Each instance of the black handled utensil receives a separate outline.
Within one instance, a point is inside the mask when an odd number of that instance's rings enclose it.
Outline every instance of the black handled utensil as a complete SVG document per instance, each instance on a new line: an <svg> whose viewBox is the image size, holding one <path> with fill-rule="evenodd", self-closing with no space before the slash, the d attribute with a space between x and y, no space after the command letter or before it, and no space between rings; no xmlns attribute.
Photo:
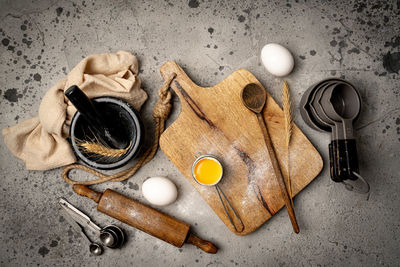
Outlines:
<svg viewBox="0 0 400 267"><path fill-rule="evenodd" d="M302 117L306 124L315 130L322 132L331 132L331 142L328 147L329 147L329 152L330 174L331 178L336 182L341 182L337 175L338 170L335 154L337 150L336 147L336 142L334 142L338 137L338 133L333 121L330 123L320 118L323 116L318 116L318 105L317 105L320 93L323 92L323 88L333 83L340 82L341 80L334 78L330 79L327 79L313 85L307 89L302 98L300 104L300 112Z"/></svg>
<svg viewBox="0 0 400 267"><path fill-rule="evenodd" d="M330 170L332 180L336 182L341 182L345 184L347 189L357 191L364 193L368 193L370 188L366 180L359 175L359 171L356 144L352 126L353 122L359 115L361 108L361 99L359 94L355 88L347 81L335 78L331 78L322 81L310 87L303 96L300 103L300 113L306 123L314 129L327 132L332 132L332 140L329 146ZM362 183L362 185L357 185L357 183Z"/></svg>
<svg viewBox="0 0 400 267"><path fill-rule="evenodd" d="M119 149L126 148L129 144L128 138L122 135L123 131L119 131L117 127L118 123L112 122L112 118L107 118L107 116L97 109L95 105L79 87L75 85L73 85L65 91L65 95L77 109L85 119L90 126L92 131L94 131L94 135L111 147Z"/></svg>
<svg viewBox="0 0 400 267"><path fill-rule="evenodd" d="M343 180L349 179L355 181L358 177L353 173L359 173L358 161L356 143L353 132L353 122L359 115L361 108L361 102L358 93L354 87L347 83L337 83L327 87L321 95L320 104L323 110L329 119L334 121L339 133L344 138L338 138L335 145L337 150L337 154L336 157L338 165L338 176Z"/></svg>

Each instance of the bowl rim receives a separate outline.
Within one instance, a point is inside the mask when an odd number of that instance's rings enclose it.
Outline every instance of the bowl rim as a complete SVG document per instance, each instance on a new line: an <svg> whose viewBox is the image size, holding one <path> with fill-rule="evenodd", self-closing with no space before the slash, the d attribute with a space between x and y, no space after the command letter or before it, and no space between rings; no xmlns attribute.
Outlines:
<svg viewBox="0 0 400 267"><path fill-rule="evenodd" d="M221 162L216 156L209 154L203 154L196 158L192 165L192 176L195 181L199 184L205 186L213 186L218 184L221 180L223 176L223 166ZM195 168L200 161L205 158L210 159L218 163L221 168L221 174L218 180L215 182L211 184L209 184L203 183L199 181L195 174Z"/></svg>
<svg viewBox="0 0 400 267"><path fill-rule="evenodd" d="M102 103L107 102L115 104L122 107L126 111L130 114L134 122L136 129L136 138L135 142L124 156L119 160L113 163L99 163L93 160L88 159L79 149L74 137L75 135L75 127L77 122L81 116L81 112L77 111L72 118L69 132L69 136L72 147L72 149L77 157L81 160L87 165L94 168L107 170L114 169L121 167L127 164L133 157L137 155L140 149L142 142L144 134L144 128L139 114L130 104L123 100L119 98L108 96L98 97L90 99L96 103Z"/></svg>

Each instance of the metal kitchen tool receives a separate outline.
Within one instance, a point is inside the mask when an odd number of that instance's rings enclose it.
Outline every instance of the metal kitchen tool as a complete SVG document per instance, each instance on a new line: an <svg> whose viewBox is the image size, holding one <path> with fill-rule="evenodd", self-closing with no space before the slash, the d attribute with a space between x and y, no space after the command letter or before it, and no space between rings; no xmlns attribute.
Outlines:
<svg viewBox="0 0 400 267"><path fill-rule="evenodd" d="M97 225L86 215L71 204L67 201L62 198L58 201L61 206L75 222L82 226L88 226L92 230L98 234L102 243L106 246L110 248L117 248L121 247L125 239L125 235L123 231L118 227L114 225L109 225L103 228L101 228Z"/></svg>
<svg viewBox="0 0 400 267"><path fill-rule="evenodd" d="M244 225L240 217L235 210L227 197L220 187L219 188L218 184L222 178L223 174L223 167L221 163L218 158L212 155L200 155L194 162L192 166L192 175L194 180L198 183L205 186L215 186L218 196L221 202L225 212L231 224L239 234L241 232L244 230ZM199 181L195 174L194 170L198 162L204 158L208 158L213 160L219 164L221 168L221 174L218 180L213 184L206 184ZM228 207L231 209L234 216L234 219L231 215L228 209ZM227 202L228 206L226 205L223 199Z"/></svg>
<svg viewBox="0 0 400 267"><path fill-rule="evenodd" d="M359 94L353 85L346 81L338 79L327 79L310 87L302 97L300 107L301 114L306 123L312 128L316 128L322 131L332 132L332 140L329 146L329 151L331 174L331 178L336 182L343 182L347 189L365 193L369 192L369 184L359 174L356 145L353 133L352 123L359 115L361 108L361 102Z"/></svg>
<svg viewBox="0 0 400 267"><path fill-rule="evenodd" d="M269 134L263 116L261 112L266 104L267 94L264 88L262 88L256 84L252 83L247 85L242 89L241 94L242 104L257 115L258 122L264 136L264 139L275 174L280 188L281 194L283 198L295 233L299 233L299 229L292 204L281 172Z"/></svg>
<svg viewBox="0 0 400 267"><path fill-rule="evenodd" d="M82 226L73 219L67 211L68 210L62 209L61 212L63 213L64 217L67 221L74 229L76 231L80 233L83 238L89 242L89 250L92 254L97 256L102 254L103 250L101 246L97 243L92 242L88 236L85 232Z"/></svg>

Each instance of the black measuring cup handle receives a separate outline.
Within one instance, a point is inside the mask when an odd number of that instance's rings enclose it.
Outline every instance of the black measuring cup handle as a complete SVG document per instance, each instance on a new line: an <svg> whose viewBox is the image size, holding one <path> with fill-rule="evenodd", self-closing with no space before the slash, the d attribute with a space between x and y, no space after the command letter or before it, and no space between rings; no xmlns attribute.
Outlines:
<svg viewBox="0 0 400 267"><path fill-rule="evenodd" d="M91 127L92 125L93 131L95 131L96 136L100 138L104 141L109 145L115 148L123 148L127 147L128 143L126 139L120 133L108 120L102 113L97 110L94 104L78 86L74 85L67 89L64 93L65 95L71 102L86 120Z"/></svg>
<svg viewBox="0 0 400 267"><path fill-rule="evenodd" d="M330 171L330 175L332 180L336 182L340 182L342 181L338 176L338 169L336 157L336 143L332 141L331 142L328 147L329 149L329 155Z"/></svg>
<svg viewBox="0 0 400 267"><path fill-rule="evenodd" d="M356 180L358 178L353 173L359 173L358 158L357 154L356 141L355 139L345 139L341 140L332 140L332 148L334 156L336 163L336 176L331 178L336 182L341 182L348 179L352 180Z"/></svg>

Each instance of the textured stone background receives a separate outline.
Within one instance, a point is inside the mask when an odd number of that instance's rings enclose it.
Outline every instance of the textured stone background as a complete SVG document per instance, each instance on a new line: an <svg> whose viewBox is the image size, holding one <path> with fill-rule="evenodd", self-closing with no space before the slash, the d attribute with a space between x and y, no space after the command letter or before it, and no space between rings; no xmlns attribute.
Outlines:
<svg viewBox="0 0 400 267"><path fill-rule="evenodd" d="M150 97L142 112L148 130L152 131L151 111L156 99L156 91L162 83L158 68L167 60L174 60L183 66L196 83L204 86L216 84L237 68L248 68L280 103L281 80L270 76L261 66L259 56L262 46L271 42L281 43L290 49L295 56L296 68L287 79L291 86L295 104L295 121L320 151L327 166L327 147L330 135L314 131L304 124L297 109L301 96L310 84L331 76L343 77L355 84L362 94L363 104L362 114L356 124L361 172L372 185L370 198L352 193L330 180L327 168L295 199L295 207L301 229L300 235L294 235L285 210L280 212L253 234L245 237L237 237L229 231L160 150L153 161L127 182L97 186L99 190L111 187L133 198L143 200L140 191L142 182L147 176L166 175L178 185L180 194L178 201L162 210L191 224L197 234L214 242L221 248L217 255L209 255L190 245L179 249L126 226L129 242L120 250L107 249L102 257L91 256L82 238L71 229L59 214L57 202L59 197L64 197L87 213L99 224L119 223L97 212L93 203L72 193L71 188L60 179L61 169L42 172L25 170L24 164L11 155L1 140L0 145L0 212L0 266L39 265L92 266L133 266L179 265L198 266L314 265L359 266L398 265L400 261L400 200L399 169L400 133L399 79L400 61L400 1L394 1L240 1L90 1L41 1L1 0L0 17L0 115L0 128L8 127L36 115L40 101L47 89L64 76L86 55L103 52L115 52L122 49L135 53L140 61L143 85ZM179 102L175 98L175 107L170 122L179 114Z"/></svg>

